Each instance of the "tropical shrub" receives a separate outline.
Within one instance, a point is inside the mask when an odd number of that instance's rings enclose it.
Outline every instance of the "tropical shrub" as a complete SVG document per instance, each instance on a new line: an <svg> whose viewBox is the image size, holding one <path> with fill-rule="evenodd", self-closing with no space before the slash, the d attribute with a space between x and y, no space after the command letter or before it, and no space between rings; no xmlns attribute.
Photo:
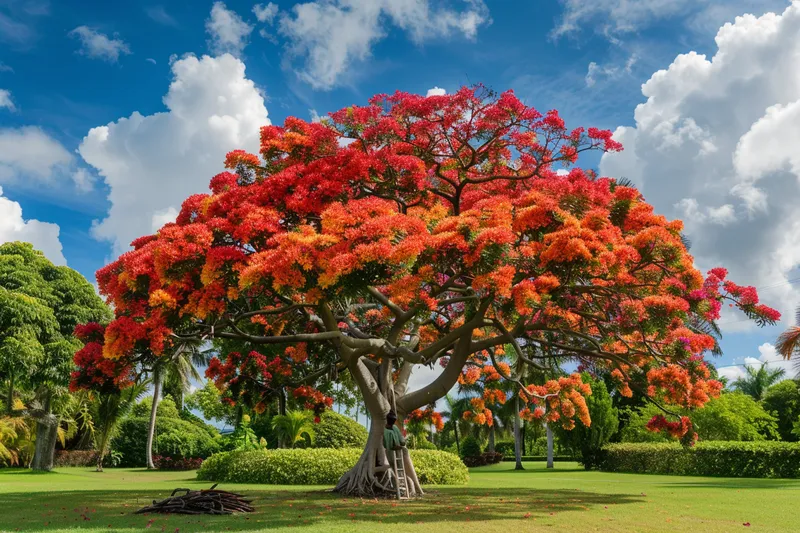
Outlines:
<svg viewBox="0 0 800 533"><path fill-rule="evenodd" d="M282 485L334 485L342 475L356 464L362 450L354 448L333 449L313 448L311 449L284 449L224 452L215 454L205 460L198 472L198 479L219 482L273 484ZM466 468L456 455L444 452L431 450L410 450L411 456L420 482L424 484L464 484L468 479L468 473Z"/></svg>
<svg viewBox="0 0 800 533"><path fill-rule="evenodd" d="M708 476L772 478L800 478L800 444L770 441L754 442L737 442L709 441L699 442L693 447L684 447L677 443L619 443L607 445L604 449L604 459L600 466L602 470L614 472Z"/></svg>
<svg viewBox="0 0 800 533"><path fill-rule="evenodd" d="M330 410L326 410L320 417L320 421L315 427L315 438L314 447L321 448L362 448L365 446L368 436L366 428L354 420Z"/></svg>
<svg viewBox="0 0 800 533"><path fill-rule="evenodd" d="M162 398L159 402L157 408L157 418L181 418L181 414L172 398L168 396ZM149 418L151 413L153 399L151 395L143 399L132 408L131 413L131 418Z"/></svg>
<svg viewBox="0 0 800 533"><path fill-rule="evenodd" d="M178 471L193 470L197 470L203 464L203 459L198 457L194 458L174 458L167 456L161 456L157 455L153 457L155 466L160 470L174 470Z"/></svg>
<svg viewBox="0 0 800 533"><path fill-rule="evenodd" d="M191 457L205 458L219 450L219 440L212 437L209 431L190 422L177 418L158 418L154 443L154 453L165 455L176 458ZM121 423L119 432L112 443L112 449L118 452L122 455L120 466L127 467L145 466L146 462L145 455L149 418L128 418Z"/></svg>

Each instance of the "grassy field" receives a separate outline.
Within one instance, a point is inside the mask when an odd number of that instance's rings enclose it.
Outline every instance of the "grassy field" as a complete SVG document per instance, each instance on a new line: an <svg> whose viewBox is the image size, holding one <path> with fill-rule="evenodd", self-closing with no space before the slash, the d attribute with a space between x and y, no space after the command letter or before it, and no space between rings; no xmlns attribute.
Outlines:
<svg viewBox="0 0 800 533"><path fill-rule="evenodd" d="M796 513L800 491L800 480L769 480L656 476L585 472L573 463L556 463L556 470L545 470L542 463L528 463L524 472L514 472L511 462L472 470L468 487L428 487L425 499L405 502L344 499L325 491L325 487L296 487L224 484L220 488L242 492L255 498L256 513L227 517L190 517L131 514L154 499L164 498L175 488L207 488L210 484L195 482L193 472L149 472L137 469L119 469L98 473L82 468L64 468L48 474L35 474L27 471L0 469L0 531L40 532L87 531L140 531L176 533L196 531L273 531L352 532L382 531L423 533L536 531L603 532L643 532L666 531L719 532L744 531L775 532L800 531L800 513Z"/></svg>

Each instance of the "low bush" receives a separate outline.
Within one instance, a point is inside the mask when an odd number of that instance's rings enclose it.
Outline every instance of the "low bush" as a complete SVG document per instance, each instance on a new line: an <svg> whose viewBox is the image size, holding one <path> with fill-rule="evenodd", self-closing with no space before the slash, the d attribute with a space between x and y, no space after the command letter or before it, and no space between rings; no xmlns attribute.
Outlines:
<svg viewBox="0 0 800 533"><path fill-rule="evenodd" d="M612 472L621 472L709 476L771 478L800 478L800 444L770 441L739 442L731 441L700 441L693 447L685 448L677 443L623 443L607 445L604 449L605 455L600 469Z"/></svg>
<svg viewBox="0 0 800 533"><path fill-rule="evenodd" d="M80 467L95 466L97 463L97 452L94 450L56 450L54 458L54 467Z"/></svg>
<svg viewBox="0 0 800 533"><path fill-rule="evenodd" d="M330 449L313 448L309 449L284 449L224 452L215 454L204 461L198 472L198 479L210 481L240 483L251 483L285 485L332 485L357 462L363 450L356 448ZM410 450L411 455L420 483L427 484L465 484L468 478L467 469L457 456L445 452L430 450Z"/></svg>
<svg viewBox="0 0 800 533"><path fill-rule="evenodd" d="M177 471L194 470L199 469L203 462L203 458L174 458L167 456L153 456L154 465L160 470L173 470Z"/></svg>
<svg viewBox="0 0 800 533"><path fill-rule="evenodd" d="M320 417L320 422L314 426L315 438L314 447L319 448L362 448L366 445L368 434L366 428L351 418L344 416L333 411L327 410Z"/></svg>
<svg viewBox="0 0 800 533"><path fill-rule="evenodd" d="M473 457L477 457L481 455L482 451L481 446L479 442L474 436L469 436L465 438L461 444L461 454L462 458Z"/></svg>
<svg viewBox="0 0 800 533"><path fill-rule="evenodd" d="M485 452L482 454L487 464L495 464L500 463L503 459L503 454L496 451L494 452Z"/></svg>
<svg viewBox="0 0 800 533"><path fill-rule="evenodd" d="M220 450L218 439L213 438L208 430L188 421L177 418L164 418L158 417L157 422L153 450L153 454L166 455L176 458L191 457L204 458ZM146 465L145 452L149 418L128 418L121 423L119 431L112 443L112 449L121 454L120 466L127 467L137 467Z"/></svg>

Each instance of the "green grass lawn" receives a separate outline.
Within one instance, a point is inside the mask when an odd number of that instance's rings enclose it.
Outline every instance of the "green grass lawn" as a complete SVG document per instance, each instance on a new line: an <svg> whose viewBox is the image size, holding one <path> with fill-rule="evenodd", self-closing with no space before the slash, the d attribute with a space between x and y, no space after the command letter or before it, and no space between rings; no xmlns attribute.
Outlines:
<svg viewBox="0 0 800 533"><path fill-rule="evenodd" d="M319 487L298 487L224 484L219 487L253 496L257 513L225 517L150 515L133 515L134 511L155 499L163 499L175 488L207 488L210 483L194 481L194 472L149 472L138 469L110 469L101 474L85 468L64 468L45 475L20 470L0 469L0 531L143 531L176 533L195 531L278 531L351 532L384 531L418 533L540 531L652 532L657 531L727 532L736 531L800 531L800 514L796 511L800 497L800 480L774 480L656 476L586 472L573 463L556 463L555 470L545 470L543 463L526 463L526 471L514 472L512 462L471 470L471 481L467 487L427 487L427 496L418 501L384 501L344 499Z"/></svg>

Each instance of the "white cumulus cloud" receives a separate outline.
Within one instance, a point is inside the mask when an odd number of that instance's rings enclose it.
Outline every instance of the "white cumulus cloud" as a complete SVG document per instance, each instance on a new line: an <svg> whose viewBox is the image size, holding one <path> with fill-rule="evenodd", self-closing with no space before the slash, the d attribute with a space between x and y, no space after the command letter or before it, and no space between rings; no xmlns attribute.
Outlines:
<svg viewBox="0 0 800 533"><path fill-rule="evenodd" d="M794 362L785 360L778 354L774 345L770 343L764 343L758 347L760 356L756 357L745 357L743 363L738 365L724 366L718 369L719 375L728 379L730 384L737 379L746 375L746 366L757 370L766 364L766 368L770 370L776 370L781 369L785 371L785 378L791 378L795 376Z"/></svg>
<svg viewBox="0 0 800 533"><path fill-rule="evenodd" d="M263 4L256 4L252 9L258 21L272 25L279 10L279 6L271 2L265 5Z"/></svg>
<svg viewBox="0 0 800 533"><path fill-rule="evenodd" d="M129 54L131 53L129 46L121 39L116 35L109 37L93 28L83 25L72 29L68 34L70 37L77 38L81 44L81 48L77 52L88 57L114 63L119 60L120 55Z"/></svg>
<svg viewBox="0 0 800 533"><path fill-rule="evenodd" d="M761 293L762 301L777 308L789 318L799 298L797 287L787 283L800 263L800 152L800 3L796 0L781 14L745 15L720 28L716 36L717 51L712 58L692 52L680 55L665 69L654 73L641 89L647 100L635 108L635 126L617 128L614 135L625 147L624 153L603 155L600 165L601 174L632 179L661 214L684 219L697 265L704 270L721 264L730 270L732 279L759 287L770 287Z"/></svg>
<svg viewBox="0 0 800 533"><path fill-rule="evenodd" d="M206 22L206 30L209 35L209 48L215 54L229 53L238 57L247 45L248 38L254 27L243 20L235 11L229 10L223 2L218 1L213 4L209 19Z"/></svg>
<svg viewBox="0 0 800 533"><path fill-rule="evenodd" d="M0 109L6 108L12 111L15 110L15 106L11 97L11 92L8 90L0 89Z"/></svg>
<svg viewBox="0 0 800 533"><path fill-rule="evenodd" d="M434 96L442 96L447 94L445 89L435 86L427 91L426 95L427 97Z"/></svg>
<svg viewBox="0 0 800 533"><path fill-rule="evenodd" d="M298 77L318 89L329 89L340 84L343 76L356 63L366 60L371 54L373 45L386 36L390 26L394 26L406 32L413 42L420 44L428 40L448 37L459 34L469 39L475 38L479 27L491 22L488 9L482 0L469 0L465 9L458 11L427 0L319 0L295 5L290 13L284 14L280 19L279 31L289 42L290 56L304 62L296 70Z"/></svg>
<svg viewBox="0 0 800 533"><path fill-rule="evenodd" d="M79 152L86 162L94 167L110 189L109 196L111 207L105 219L97 223L93 229L95 237L113 242L116 253L125 250L132 239L148 234L165 222L173 219L185 198L194 193L207 191L209 179L222 170L225 154L234 148L258 152L260 127L269 124L267 110L262 96L255 84L245 76L245 65L235 57L227 54L216 58L187 56L172 63L173 80L163 100L168 110L148 116L135 112L129 117L90 130L79 146Z"/></svg>
<svg viewBox="0 0 800 533"><path fill-rule="evenodd" d="M0 182L8 182L25 177L30 177L40 180L46 180L50 178L58 167L69 165L73 160L72 155L56 140L39 128L34 126L27 126L19 128L0 128Z"/></svg>
<svg viewBox="0 0 800 533"><path fill-rule="evenodd" d="M0 244L8 242L19 241L30 242L36 249L41 250L55 265L65 265L66 261L62 252L62 245L59 239L60 228L57 224L42 222L38 220L25 220L19 203L11 200L4 196L0 186Z"/></svg>

